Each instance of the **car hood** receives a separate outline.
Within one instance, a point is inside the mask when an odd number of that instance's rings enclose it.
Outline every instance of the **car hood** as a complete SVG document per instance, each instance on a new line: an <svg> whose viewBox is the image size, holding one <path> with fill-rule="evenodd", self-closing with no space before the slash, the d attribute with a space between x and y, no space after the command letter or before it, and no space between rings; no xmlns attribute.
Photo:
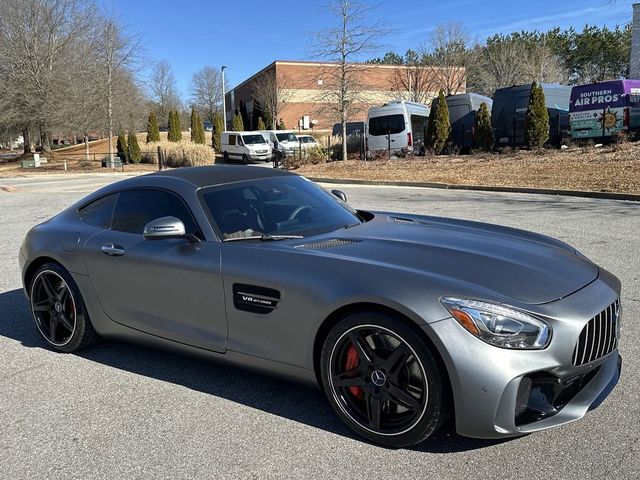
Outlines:
<svg viewBox="0 0 640 480"><path fill-rule="evenodd" d="M454 284L462 282L467 285L476 285L484 291L489 290L495 292L497 296L510 298L522 303L531 304L546 303L570 295L598 278L598 267L565 243L542 235L501 226L451 219L400 214L376 213L373 220L345 230L335 237L355 242L336 248L328 248L326 252L333 250L336 254L348 256L355 260L379 262L391 267L417 270Z"/></svg>

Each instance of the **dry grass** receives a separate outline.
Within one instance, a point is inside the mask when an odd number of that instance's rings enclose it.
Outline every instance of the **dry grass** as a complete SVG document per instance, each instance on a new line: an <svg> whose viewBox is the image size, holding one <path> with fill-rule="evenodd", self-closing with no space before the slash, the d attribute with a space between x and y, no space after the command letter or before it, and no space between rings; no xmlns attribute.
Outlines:
<svg viewBox="0 0 640 480"><path fill-rule="evenodd" d="M180 142L172 142L164 141L146 144L149 153L143 153L143 162L152 163L157 164L157 154L155 153L159 146L165 153L166 157L165 161L167 167L179 167L194 166L213 165L215 158L214 150L209 145L198 145L184 140Z"/></svg>
<svg viewBox="0 0 640 480"><path fill-rule="evenodd" d="M502 186L631 193L640 194L640 143L624 143L598 148L572 148L564 150L547 150L540 152L519 151L500 154L480 154L460 156L436 156L408 159L365 161L352 160L313 165L303 165L295 171L309 177L414 182L428 182L467 185Z"/></svg>
<svg viewBox="0 0 640 480"><path fill-rule="evenodd" d="M44 173L64 173L66 161L66 171L75 172L110 172L114 170L102 168L101 161L108 153L108 139L89 142L89 155L88 160L85 154L84 144L67 147L55 150L48 155L47 163L38 168L22 169L18 160L9 161L0 163L0 177L8 177L20 175L36 175ZM214 164L214 153L210 146L211 132L205 132L209 143L205 145L196 145L187 140L177 143L166 142L166 132L160 132L162 142L146 144L146 133L138 133L137 137L143 158L148 163L134 164L127 164L118 170L126 172L151 172L157 170L157 147L159 146L166 151L168 159L167 166L172 167ZM183 132L183 138L189 139L189 132ZM114 136L113 143L115 149L116 140Z"/></svg>

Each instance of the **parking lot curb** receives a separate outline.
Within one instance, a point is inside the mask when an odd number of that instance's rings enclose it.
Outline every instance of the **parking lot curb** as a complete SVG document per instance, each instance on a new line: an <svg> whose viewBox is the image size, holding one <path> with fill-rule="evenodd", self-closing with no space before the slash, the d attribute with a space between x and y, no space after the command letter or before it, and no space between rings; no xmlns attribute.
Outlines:
<svg viewBox="0 0 640 480"><path fill-rule="evenodd" d="M497 192L538 194L603 199L635 201L640 201L640 194L571 190L547 189L524 187L492 186L472 185L464 185L428 182L403 182L351 179L340 179L313 177L308 177L310 180L321 183L364 185L415 187L457 190L482 191Z"/></svg>

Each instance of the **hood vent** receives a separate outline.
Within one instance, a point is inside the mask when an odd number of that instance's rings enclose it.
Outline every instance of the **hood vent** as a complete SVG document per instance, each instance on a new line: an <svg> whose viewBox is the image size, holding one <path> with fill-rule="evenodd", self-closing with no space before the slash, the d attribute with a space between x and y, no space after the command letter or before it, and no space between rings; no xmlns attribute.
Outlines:
<svg viewBox="0 0 640 480"><path fill-rule="evenodd" d="M395 223L402 224L418 224L418 222L412 219L400 217L392 217L392 218Z"/></svg>
<svg viewBox="0 0 640 480"><path fill-rule="evenodd" d="M338 239L329 239L316 242L297 245L294 247L297 248L311 250L320 250L330 248L337 247L359 243L359 241L352 240Z"/></svg>

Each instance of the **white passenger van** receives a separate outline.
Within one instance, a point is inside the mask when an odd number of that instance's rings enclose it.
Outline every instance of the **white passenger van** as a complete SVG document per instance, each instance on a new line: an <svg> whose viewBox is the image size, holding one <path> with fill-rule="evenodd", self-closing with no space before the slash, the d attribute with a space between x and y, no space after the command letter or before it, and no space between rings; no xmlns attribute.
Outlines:
<svg viewBox="0 0 640 480"><path fill-rule="evenodd" d="M226 131L221 133L221 152L226 163L232 160L239 160L246 164L252 161L271 161L272 155L272 150L270 145L266 142L264 137L260 132L254 131L246 131L240 132L230 131Z"/></svg>
<svg viewBox="0 0 640 480"><path fill-rule="evenodd" d="M378 151L390 150L392 154L398 154L402 155L412 152L418 153L422 150L430 109L427 105L401 100L395 100L387 103L380 107L373 107L369 109L367 117L366 132L367 150L368 154Z"/></svg>
<svg viewBox="0 0 640 480"><path fill-rule="evenodd" d="M289 156L294 155L296 151L300 148L300 144L294 131L290 130L262 130L260 132L264 137L267 142L272 147L273 155L279 159Z"/></svg>

